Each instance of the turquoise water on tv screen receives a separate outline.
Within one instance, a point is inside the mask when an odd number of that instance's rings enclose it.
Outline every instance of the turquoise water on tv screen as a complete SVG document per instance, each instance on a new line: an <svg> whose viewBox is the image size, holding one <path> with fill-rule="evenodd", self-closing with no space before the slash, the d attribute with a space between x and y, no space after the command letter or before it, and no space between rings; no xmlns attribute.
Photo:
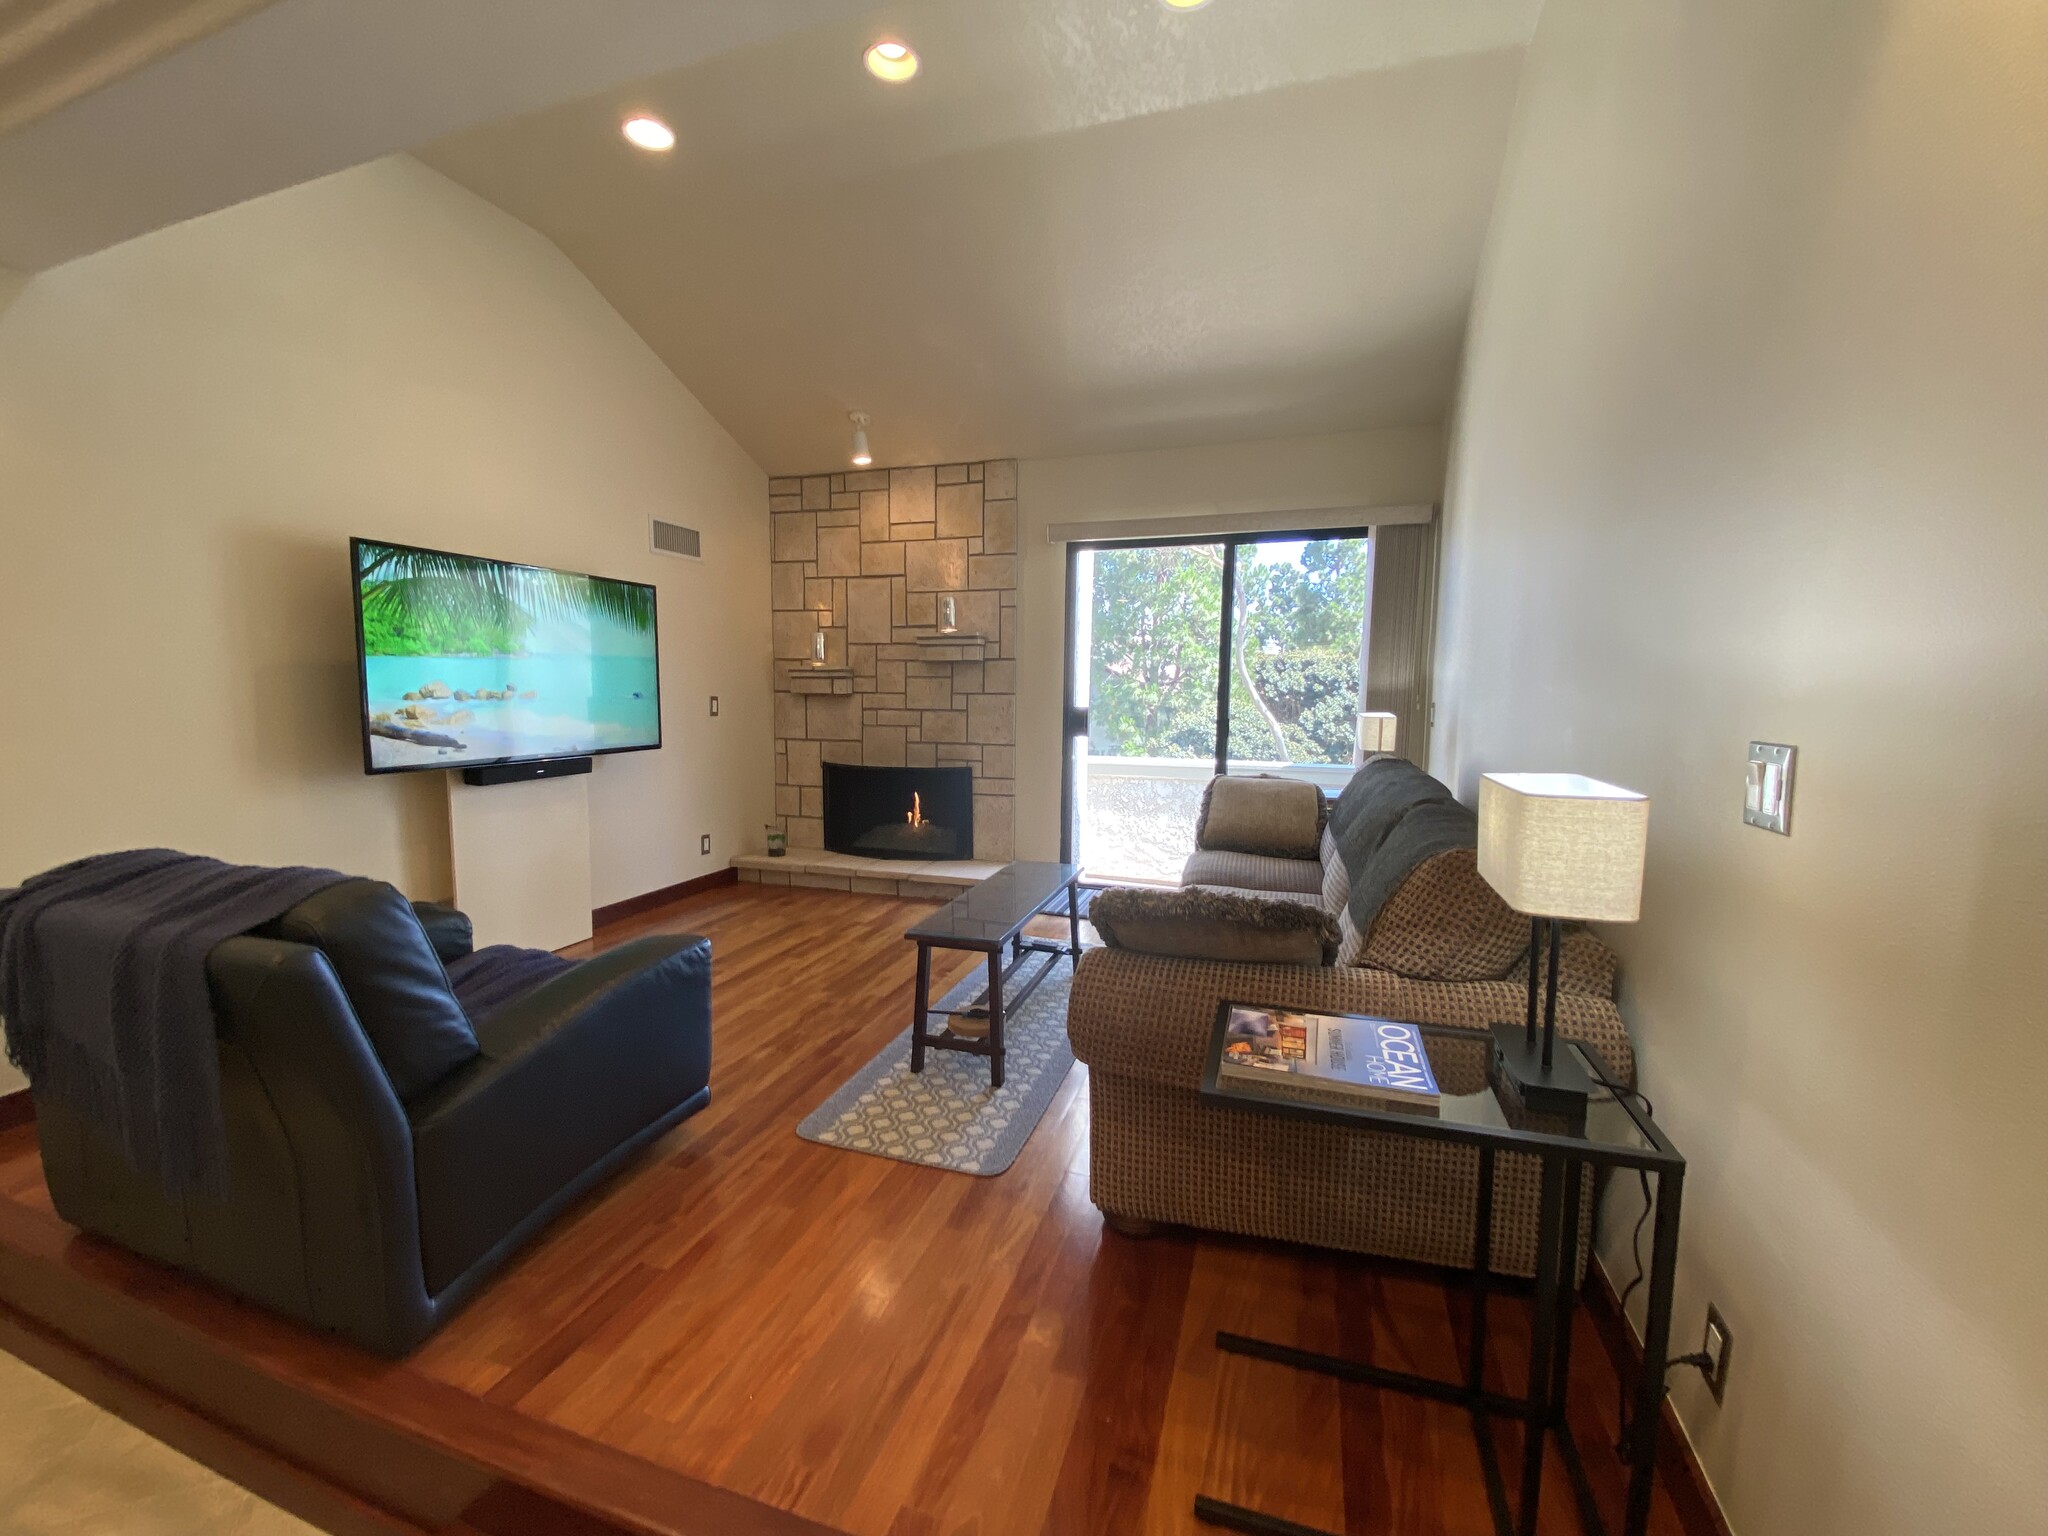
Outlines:
<svg viewBox="0 0 2048 1536"><path fill-rule="evenodd" d="M358 560L364 620L366 705L372 768L473 765L502 759L576 755L658 744L661 735L651 588L365 544Z"/></svg>

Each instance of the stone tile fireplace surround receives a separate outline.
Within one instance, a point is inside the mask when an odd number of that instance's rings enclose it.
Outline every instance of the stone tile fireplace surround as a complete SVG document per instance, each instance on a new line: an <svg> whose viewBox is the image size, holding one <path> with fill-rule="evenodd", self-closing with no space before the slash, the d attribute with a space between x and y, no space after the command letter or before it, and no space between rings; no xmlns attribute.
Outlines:
<svg viewBox="0 0 2048 1536"><path fill-rule="evenodd" d="M1016 465L1011 459L771 479L770 495L775 705L775 813L789 840L792 871L824 842L823 763L830 762L886 766L967 765L973 776L974 858L1001 863L1014 857L1016 654ZM939 635L941 597L955 599L957 636ZM814 636L825 636L824 665L812 666Z"/></svg>

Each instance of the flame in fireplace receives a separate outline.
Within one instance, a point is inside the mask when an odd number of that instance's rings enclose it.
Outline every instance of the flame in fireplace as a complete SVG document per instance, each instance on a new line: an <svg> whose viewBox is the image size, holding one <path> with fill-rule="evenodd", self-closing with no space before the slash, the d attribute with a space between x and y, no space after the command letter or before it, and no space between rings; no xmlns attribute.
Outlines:
<svg viewBox="0 0 2048 1536"><path fill-rule="evenodd" d="M921 814L921 796L914 791L912 809L907 813L906 822L911 827L922 827L930 824Z"/></svg>

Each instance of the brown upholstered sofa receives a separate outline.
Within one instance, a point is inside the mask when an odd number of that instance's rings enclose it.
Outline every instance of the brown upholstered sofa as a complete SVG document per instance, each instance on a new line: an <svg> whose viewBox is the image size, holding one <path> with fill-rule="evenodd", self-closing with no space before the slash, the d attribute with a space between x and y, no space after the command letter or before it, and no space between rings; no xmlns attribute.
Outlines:
<svg viewBox="0 0 2048 1536"><path fill-rule="evenodd" d="M1231 963L1110 946L1086 952L1072 982L1068 1024L1074 1051L1089 1066L1092 1125L1091 1197L1118 1225L1179 1224L1445 1265L1471 1262L1477 1158L1472 1149L1204 1104L1197 1092L1218 1003L1225 998L1313 1010L1361 1013L1467 1029L1475 1034L1468 1073L1483 1072L1482 1034L1491 1022L1521 1020L1526 1006L1528 921L1509 909L1476 872L1476 823L1468 840L1423 859L1391 885L1375 862L1387 848L1341 853L1336 826L1323 825L1316 859L1201 846L1187 863L1182 883L1321 904L1338 920L1336 964ZM1575 930L1565 940L1558 1007L1560 1033L1593 1045L1623 1081L1633 1081L1633 1053L1614 1000L1615 968L1611 952L1587 931ZM1492 1253L1497 1268L1524 1275L1533 1272L1538 1171L1533 1160L1510 1154L1499 1165ZM1377 792L1387 815L1386 795L1405 798L1456 831L1461 811L1447 789L1400 759L1368 759L1345 799ZM1354 876L1390 889L1360 932L1349 901ZM1444 1081L1450 1091L1471 1091L1472 1082Z"/></svg>

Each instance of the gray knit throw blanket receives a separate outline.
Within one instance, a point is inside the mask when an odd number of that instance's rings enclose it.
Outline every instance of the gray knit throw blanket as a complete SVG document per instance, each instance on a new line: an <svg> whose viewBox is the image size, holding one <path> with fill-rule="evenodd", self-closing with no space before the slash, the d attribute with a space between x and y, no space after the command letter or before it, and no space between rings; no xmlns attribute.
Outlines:
<svg viewBox="0 0 2048 1536"><path fill-rule="evenodd" d="M227 1162L214 1017L206 972L207 956L220 941L270 922L310 894L348 877L326 869L243 867L160 848L92 856L48 871L0 895L0 1003L8 1059L26 1074L37 1096L73 1111L108 1138L137 1170L157 1177L171 1194L227 1195Z"/></svg>
<svg viewBox="0 0 2048 1536"><path fill-rule="evenodd" d="M1477 814L1457 801L1448 788L1411 763L1389 753L1367 758L1331 809L1327 825L1350 878L1348 909L1357 933L1369 934L1382 906L1422 862L1450 849L1477 847Z"/></svg>

